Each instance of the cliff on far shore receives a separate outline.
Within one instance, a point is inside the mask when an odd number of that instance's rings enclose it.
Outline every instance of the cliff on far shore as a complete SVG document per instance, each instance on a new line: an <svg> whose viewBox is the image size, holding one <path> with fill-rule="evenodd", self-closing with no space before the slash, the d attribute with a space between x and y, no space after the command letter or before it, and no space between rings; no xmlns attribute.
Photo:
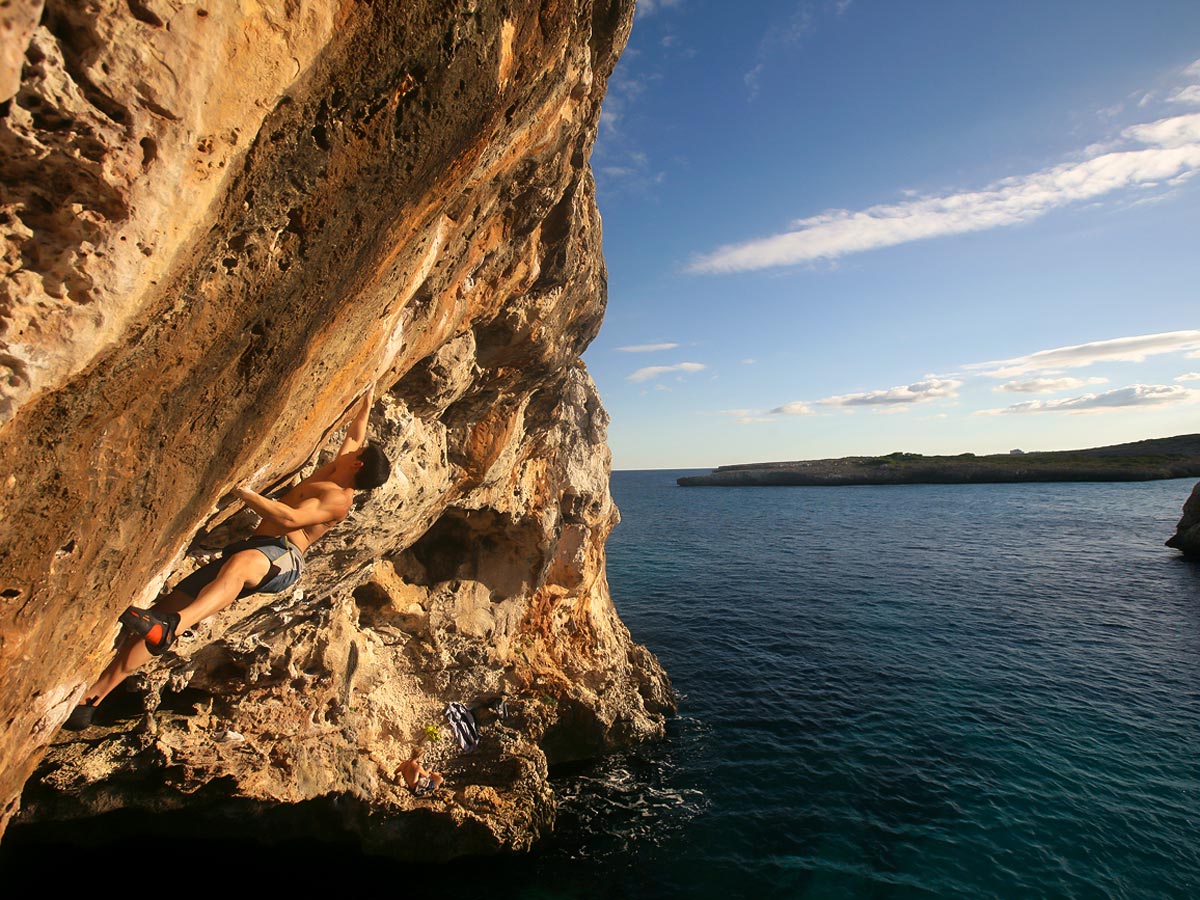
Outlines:
<svg viewBox="0 0 1200 900"><path fill-rule="evenodd" d="M809 486L992 483L1075 481L1136 481L1200 476L1200 433L1082 450L1018 453L978 456L967 452L957 456L929 456L899 452L884 456L722 466L708 474L678 478L680 486Z"/></svg>
<svg viewBox="0 0 1200 900"><path fill-rule="evenodd" d="M603 319L607 284L589 159L607 81L631 29L634 0L338 0L324 1L28 0L0 7L0 292L0 643L0 826L80 820L100 834L113 813L152 815L151 828L208 826L223 836L351 837L377 853L426 859L528 847L556 818L547 768L660 736L675 704L665 672L620 622L606 587L604 543L619 517L608 490L607 416L579 357ZM109 697L91 729L71 736L58 728L112 654L120 611L143 605L255 523L229 495L243 481L265 491L286 488L328 456L361 389L379 381L370 434L394 459L394 475L314 548L296 590L238 600ZM478 751L460 756L441 718L446 702L481 703L505 695L509 716L486 724ZM393 773L420 740L454 787L433 797L414 798Z"/></svg>

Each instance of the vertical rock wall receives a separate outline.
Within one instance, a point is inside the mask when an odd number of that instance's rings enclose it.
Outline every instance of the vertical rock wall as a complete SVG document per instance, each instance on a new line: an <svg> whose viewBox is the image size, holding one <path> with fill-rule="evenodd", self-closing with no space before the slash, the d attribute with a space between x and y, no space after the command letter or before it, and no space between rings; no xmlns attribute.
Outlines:
<svg viewBox="0 0 1200 900"><path fill-rule="evenodd" d="M114 809L211 809L290 817L299 832L323 803L370 846L403 856L407 830L420 825L430 856L526 845L554 819L546 763L591 755L660 733L672 699L662 669L619 623L604 581L604 541L618 518L607 491L606 417L579 359L604 314L605 278L589 157L606 80L628 33L631 2L182 2L178 0L46 0L0 11L5 33L30 34L16 79L9 56L0 57L0 146L4 292L0 299L0 455L0 802L7 822L32 771L21 820L86 817ZM242 480L265 489L298 477L330 446L359 390L376 378L382 385L371 428L394 459L396 475L310 552L311 565L294 595L243 599L149 669L81 741L54 739L59 724L111 654L117 614L130 602L145 604L223 541L253 526L226 494ZM447 703L502 693L509 697L509 719L489 726L477 754L458 758L442 740L430 745L457 785L456 799L417 800L396 786L391 773Z"/></svg>

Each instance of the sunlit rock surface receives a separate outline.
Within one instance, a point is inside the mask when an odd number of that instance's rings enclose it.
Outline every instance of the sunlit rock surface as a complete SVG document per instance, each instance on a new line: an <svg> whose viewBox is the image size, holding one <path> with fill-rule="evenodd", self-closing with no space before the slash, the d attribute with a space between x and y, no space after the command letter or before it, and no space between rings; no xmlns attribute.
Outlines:
<svg viewBox="0 0 1200 900"><path fill-rule="evenodd" d="M0 643L0 823L12 818L28 777L20 822L88 817L111 810L186 811L250 829L263 816L295 835L331 818L377 852L432 857L528 846L555 818L546 767L660 735L673 699L654 656L632 642L613 607L604 576L604 543L618 516L608 492L607 418L578 356L597 332L605 304L605 276L589 158L605 84L630 28L632 2L179 2L175 0L50 0L0 10L6 50L0 57L0 213L4 274L0 313ZM242 599L108 699L95 727L74 738L56 730L110 656L119 612L130 603L144 604L254 522L226 495L244 480L266 491L299 477L332 447L359 390L380 380L371 433L392 455L396 473L309 553L309 568L294 594ZM444 732L427 750L455 786L433 799L415 799L392 773L450 701L471 702L505 694L509 716L484 727L480 749L459 757Z"/></svg>

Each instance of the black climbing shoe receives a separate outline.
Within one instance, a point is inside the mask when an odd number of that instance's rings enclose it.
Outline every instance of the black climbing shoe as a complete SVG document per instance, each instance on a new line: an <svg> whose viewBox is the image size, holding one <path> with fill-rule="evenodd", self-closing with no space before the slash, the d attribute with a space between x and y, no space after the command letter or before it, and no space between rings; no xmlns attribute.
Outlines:
<svg viewBox="0 0 1200 900"><path fill-rule="evenodd" d="M147 648L152 655L160 655L170 648L177 636L176 631L180 622L180 616L176 613L157 614L152 610L145 610L130 606L119 618L120 623L136 634L144 637Z"/></svg>
<svg viewBox="0 0 1200 900"><path fill-rule="evenodd" d="M92 698L84 703L77 705L65 722L62 727L71 731L81 731L91 726L97 710L96 699Z"/></svg>

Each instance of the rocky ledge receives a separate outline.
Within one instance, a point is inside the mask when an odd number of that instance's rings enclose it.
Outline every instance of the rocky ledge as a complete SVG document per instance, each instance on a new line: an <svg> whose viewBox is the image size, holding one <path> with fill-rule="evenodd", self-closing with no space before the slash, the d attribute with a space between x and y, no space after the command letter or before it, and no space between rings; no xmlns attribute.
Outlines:
<svg viewBox="0 0 1200 900"><path fill-rule="evenodd" d="M129 810L232 832L320 837L332 822L375 852L428 859L527 847L555 821L547 767L658 737L675 706L665 673L619 621L604 578L605 540L619 518L608 491L607 418L579 357L601 323L607 291L589 157L605 86L632 23L632 0L399 2L33 0L0 8L7 43L0 61L0 228L4 277L0 311L0 455L12 463L0 490L0 824L79 821ZM245 599L198 628L104 703L95 726L72 737L57 729L111 655L120 610L145 604L254 522L228 495L239 482L276 490L305 475L335 446L358 391L374 380L380 387L370 429L395 462L394 475L314 548L297 591ZM479 749L461 755L440 718L446 702L477 705L504 695L508 716L484 723ZM396 783L396 767L421 740L452 786L420 799Z"/></svg>
<svg viewBox="0 0 1200 900"><path fill-rule="evenodd" d="M680 486L811 486L1044 482L1067 481L1136 481L1200 476L1200 435L1185 435L1082 450L1020 453L978 456L967 452L958 456L930 456L900 452L878 457L850 457L835 459L722 466L708 474L678 478Z"/></svg>

